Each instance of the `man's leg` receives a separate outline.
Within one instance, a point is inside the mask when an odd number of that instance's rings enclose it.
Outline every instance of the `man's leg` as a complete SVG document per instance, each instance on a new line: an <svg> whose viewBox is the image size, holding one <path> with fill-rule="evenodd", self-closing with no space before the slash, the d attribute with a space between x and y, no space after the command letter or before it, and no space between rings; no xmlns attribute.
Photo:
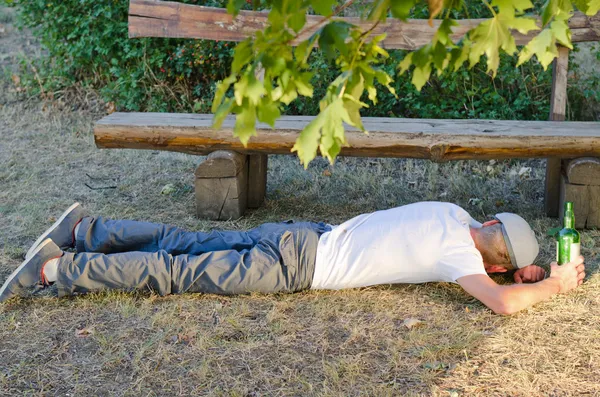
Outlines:
<svg viewBox="0 0 600 397"><path fill-rule="evenodd" d="M229 231L191 232L171 225L125 220L112 220L101 217L87 217L82 220L76 236L76 247L78 252L88 252L111 253L134 251L153 252L163 250L172 255L189 254L197 255L207 252L225 250L241 250L253 248L260 236L243 231Z"/></svg>
<svg viewBox="0 0 600 397"><path fill-rule="evenodd" d="M99 253L66 253L59 259L57 283L60 296L109 289L131 290L138 289L151 289L162 295L174 293L193 292L224 294L236 294L252 292L292 292L309 288L312 281L319 233L308 227L280 233L272 233L263 237L252 248L239 251L234 249L205 253L198 255L171 255L164 250L157 252L130 252L107 255Z"/></svg>
<svg viewBox="0 0 600 397"><path fill-rule="evenodd" d="M78 252L115 253L133 251L154 252L163 250L172 255L188 254L193 255L198 255L208 252L227 250L234 250L239 251L251 249L264 236L274 233L282 233L287 230L292 230L308 226L323 232L328 227L323 224L285 222L279 223L268 223L247 231L224 231L214 230L210 232L191 232L171 225L125 220L112 220L101 217L86 217L81 221L76 237L76 247Z"/></svg>

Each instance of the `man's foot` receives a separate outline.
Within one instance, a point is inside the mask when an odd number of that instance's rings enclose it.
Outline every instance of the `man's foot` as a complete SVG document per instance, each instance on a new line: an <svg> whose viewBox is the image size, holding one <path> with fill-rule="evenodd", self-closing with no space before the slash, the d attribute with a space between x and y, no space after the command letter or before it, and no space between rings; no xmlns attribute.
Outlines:
<svg viewBox="0 0 600 397"><path fill-rule="evenodd" d="M52 239L54 243L64 250L75 246L75 236L74 234L75 228L84 216L84 211L79 203L74 203L59 217L57 221L40 236L31 247L26 254L25 259L29 258L41 242L48 238Z"/></svg>
<svg viewBox="0 0 600 397"><path fill-rule="evenodd" d="M4 284L0 289L0 303L14 296L19 295L27 289L39 285L45 286L49 285L43 273L44 265L51 260L63 256L63 251L50 239L46 239L32 252L31 256L22 263L8 278Z"/></svg>

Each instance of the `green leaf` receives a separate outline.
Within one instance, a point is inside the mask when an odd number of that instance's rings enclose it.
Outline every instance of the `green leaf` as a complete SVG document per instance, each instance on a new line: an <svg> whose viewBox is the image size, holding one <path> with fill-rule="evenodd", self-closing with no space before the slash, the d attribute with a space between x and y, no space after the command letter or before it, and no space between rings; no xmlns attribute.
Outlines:
<svg viewBox="0 0 600 397"><path fill-rule="evenodd" d="M432 41L433 44L440 43L445 46L452 45L453 43L450 37L452 34L452 27L460 25L454 20L452 19L444 19L440 26L436 32Z"/></svg>
<svg viewBox="0 0 600 397"><path fill-rule="evenodd" d="M325 116L325 121L322 130L322 135L321 142L319 146L322 155L327 158L333 164L334 160L341 150L342 146L347 144L345 137L343 122L353 125L353 124L344 105L344 101L340 98L336 98L327 108L323 113Z"/></svg>
<svg viewBox="0 0 600 397"><path fill-rule="evenodd" d="M526 34L530 31L539 30L539 28L535 19L527 17L517 17L510 23L510 27L518 31L522 34Z"/></svg>
<svg viewBox="0 0 600 397"><path fill-rule="evenodd" d="M373 86L369 86L368 88L367 86L368 97L373 103L375 106L377 103L377 89Z"/></svg>
<svg viewBox="0 0 600 397"><path fill-rule="evenodd" d="M319 46L324 52L329 59L336 59L336 48L344 56L348 56L348 45L345 40L349 37L350 28L354 26L344 21L335 21L329 23L322 28L319 34Z"/></svg>
<svg viewBox="0 0 600 397"><path fill-rule="evenodd" d="M262 82L257 79L253 74L248 75L248 83L245 95L248 99L250 104L254 106L258 105L263 95L265 95L266 91Z"/></svg>
<svg viewBox="0 0 600 397"><path fill-rule="evenodd" d="M306 22L306 11L304 8L294 13L289 17L288 22L288 26L294 30L297 34L303 28Z"/></svg>
<svg viewBox="0 0 600 397"><path fill-rule="evenodd" d="M293 152L297 152L299 159L306 169L309 163L316 157L318 146L319 148L320 136L320 130L324 123L324 114L323 112L318 115L302 130L291 151Z"/></svg>
<svg viewBox="0 0 600 397"><path fill-rule="evenodd" d="M228 98L215 110L213 110L214 115L213 120L213 126L212 124L213 129L217 129L221 128L221 126L227 115L229 115L234 105L234 102L232 98Z"/></svg>
<svg viewBox="0 0 600 397"><path fill-rule="evenodd" d="M352 121L352 125L362 130L365 130L360 117L360 109L369 106L359 101L365 89L364 79L360 73L353 73L351 80L348 83L346 93L343 97L343 104L348 114L348 118Z"/></svg>
<svg viewBox="0 0 600 397"><path fill-rule="evenodd" d="M263 105L258 108L258 120L268 124L272 127L274 127L276 121L281 115L279 108L274 102L263 103Z"/></svg>
<svg viewBox="0 0 600 397"><path fill-rule="evenodd" d="M245 148L251 136L256 136L256 108L246 103L245 106L241 107L241 111L237 114L234 129L234 136L238 137Z"/></svg>
<svg viewBox="0 0 600 397"><path fill-rule="evenodd" d="M390 7L391 0L375 0L372 6L368 16L368 20L373 21L385 21L387 17L388 10ZM404 19L408 18L408 13L404 18L402 18L399 16L394 16L398 18Z"/></svg>
<svg viewBox="0 0 600 397"><path fill-rule="evenodd" d="M242 106L245 95L246 97L246 92L248 85L248 74L246 74L241 77L239 81L234 84L234 96L236 103L238 106Z"/></svg>
<svg viewBox="0 0 600 397"><path fill-rule="evenodd" d="M600 0L589 0L587 10L584 12L589 16L593 16L597 14L600 10Z"/></svg>
<svg viewBox="0 0 600 397"><path fill-rule="evenodd" d="M313 74L306 72L300 75L299 75L294 79L294 83L296 87L299 94L308 97L312 97L314 89L310 83Z"/></svg>
<svg viewBox="0 0 600 397"><path fill-rule="evenodd" d="M589 16L593 16L597 14L600 10L600 0L573 0L573 2L579 10L583 12L587 15Z"/></svg>
<svg viewBox="0 0 600 397"><path fill-rule="evenodd" d="M558 50L555 43L556 41L551 30L549 29L544 29L541 33L532 39L520 52L517 66L519 66L526 62L535 54L545 70L546 70L548 66L558 54Z"/></svg>
<svg viewBox="0 0 600 397"><path fill-rule="evenodd" d="M570 0L548 0L544 6L542 13L542 22L543 26L547 25L553 18L563 20L569 19L573 11L572 4Z"/></svg>
<svg viewBox="0 0 600 397"><path fill-rule="evenodd" d="M472 43L470 49L469 59L471 67L475 66L479 61L484 53L487 57L488 73L490 70L495 78L500 59L499 49L502 48L507 54L511 55L517 50L514 38L510 32L510 26L507 20L497 15L483 22L470 32L469 38Z"/></svg>
<svg viewBox="0 0 600 397"><path fill-rule="evenodd" d="M331 15L333 11L333 6L338 2L335 0L310 0L310 4L315 11L316 12L321 15L325 16L329 16Z"/></svg>
<svg viewBox="0 0 600 397"><path fill-rule="evenodd" d="M239 43L236 47L234 52L234 56L231 67L232 73L239 73L243 67L251 61L253 53L252 50L252 39L250 38Z"/></svg>
<svg viewBox="0 0 600 397"><path fill-rule="evenodd" d="M235 76L231 75L221 82L217 83L215 95L212 106L212 111L214 114L218 108L221 104L226 93L230 87L236 80Z"/></svg>
<svg viewBox="0 0 600 397"><path fill-rule="evenodd" d="M453 66L453 71L456 72L464 63L469 57L471 42L467 39L462 41L462 46L460 47L453 48L450 53L450 58L449 65Z"/></svg>
<svg viewBox="0 0 600 397"><path fill-rule="evenodd" d="M228 0L227 7L227 12L234 16L238 16L239 12L245 3L245 0Z"/></svg>
<svg viewBox="0 0 600 397"><path fill-rule="evenodd" d="M552 31L553 35L559 43L568 48L572 50L573 48L571 41L571 32L567 24L564 20L554 20L550 25L550 30Z"/></svg>
<svg viewBox="0 0 600 397"><path fill-rule="evenodd" d="M413 53L411 52L412 53L408 53L398 65L398 69L400 70L400 75L401 75L407 71L410 67L412 65L412 61Z"/></svg>
<svg viewBox="0 0 600 397"><path fill-rule="evenodd" d="M415 6L415 0L390 0L390 7L393 18L398 18L402 20L406 20L409 17L411 9Z"/></svg>
<svg viewBox="0 0 600 397"><path fill-rule="evenodd" d="M424 85L425 85L429 78L431 73L431 64L427 63L426 65L422 66L416 66L413 72L412 82L416 89L420 91Z"/></svg>

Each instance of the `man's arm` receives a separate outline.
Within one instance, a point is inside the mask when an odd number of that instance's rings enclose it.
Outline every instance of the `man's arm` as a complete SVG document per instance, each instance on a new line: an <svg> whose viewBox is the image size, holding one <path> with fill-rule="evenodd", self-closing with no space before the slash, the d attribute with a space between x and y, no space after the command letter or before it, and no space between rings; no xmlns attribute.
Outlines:
<svg viewBox="0 0 600 397"><path fill-rule="evenodd" d="M515 313L537 303L548 299L556 293L565 293L581 284L585 275L584 258L580 257L569 264L559 266L555 263L551 263L551 273L549 278L532 284L499 285L486 275L473 275L461 277L457 281L467 292L479 300L496 313L506 315Z"/></svg>
<svg viewBox="0 0 600 397"><path fill-rule="evenodd" d="M530 265L523 268L516 270L513 275L514 281L519 284L524 283L532 283L540 281L545 279L546 273L543 268L535 265Z"/></svg>

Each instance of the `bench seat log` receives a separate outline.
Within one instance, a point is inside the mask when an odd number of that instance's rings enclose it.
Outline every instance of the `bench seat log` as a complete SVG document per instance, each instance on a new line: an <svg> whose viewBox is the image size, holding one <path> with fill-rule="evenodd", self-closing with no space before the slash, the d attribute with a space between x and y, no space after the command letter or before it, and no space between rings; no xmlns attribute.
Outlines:
<svg viewBox="0 0 600 397"><path fill-rule="evenodd" d="M421 158L437 161L473 159L536 158L550 157L569 158L590 156L595 157L600 156L600 122L560 122L538 121L395 119L389 118L362 118L369 135L348 127L346 132L349 146L342 148L341 156ZM219 130L212 129L212 115L194 114L146 113L113 113L97 122L94 131L96 145L101 148L126 148L175 151L203 155L219 150L232 150L246 154L290 154L299 132L314 118L307 116L285 116L278 120L274 129L266 125L258 125L258 136L252 137L245 148L233 134L234 119L230 116Z"/></svg>

